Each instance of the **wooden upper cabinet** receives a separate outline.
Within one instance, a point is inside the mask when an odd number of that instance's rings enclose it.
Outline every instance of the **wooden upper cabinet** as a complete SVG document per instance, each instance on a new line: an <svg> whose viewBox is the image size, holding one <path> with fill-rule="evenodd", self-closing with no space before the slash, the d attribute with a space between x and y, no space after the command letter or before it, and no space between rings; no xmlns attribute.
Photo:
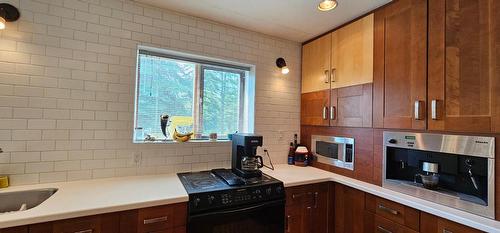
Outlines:
<svg viewBox="0 0 500 233"><path fill-rule="evenodd" d="M332 32L331 39L332 43L331 50L331 88L337 88L362 84L373 82L373 41L374 15L371 14L337 30Z"/></svg>
<svg viewBox="0 0 500 233"><path fill-rule="evenodd" d="M329 119L330 97L330 89L325 90L307 93L303 93L301 96L301 125L322 126L329 126Z"/></svg>
<svg viewBox="0 0 500 233"><path fill-rule="evenodd" d="M331 33L330 33L315 40L303 46L302 53L302 93L306 93L330 89L330 62L331 40Z"/></svg>
<svg viewBox="0 0 500 233"><path fill-rule="evenodd" d="M332 120L331 125L350 127L372 127L372 83L358 85L340 88L335 90L335 94L332 93L331 97L332 105L336 104L330 112L334 117L331 117Z"/></svg>
<svg viewBox="0 0 500 233"><path fill-rule="evenodd" d="M382 9L375 12L374 25L374 97L373 107L374 111L373 119L374 127L385 128L426 129L425 112L426 107L427 69L426 63L427 59L427 1L421 0L399 0Z"/></svg>
<svg viewBox="0 0 500 233"><path fill-rule="evenodd" d="M431 0L429 4L429 81L428 94L429 98L428 113L428 126L430 130L462 131L467 132L500 132L500 51L499 47L500 41L500 2L496 0Z"/></svg>

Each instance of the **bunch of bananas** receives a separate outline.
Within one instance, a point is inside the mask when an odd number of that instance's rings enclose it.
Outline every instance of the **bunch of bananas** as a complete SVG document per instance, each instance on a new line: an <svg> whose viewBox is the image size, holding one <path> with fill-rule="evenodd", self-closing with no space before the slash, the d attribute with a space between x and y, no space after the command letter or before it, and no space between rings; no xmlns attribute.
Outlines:
<svg viewBox="0 0 500 233"><path fill-rule="evenodd" d="M176 129L174 130L173 139L176 140L178 142L185 142L190 140L192 135L193 135L193 132L188 133L184 134L182 134L178 133Z"/></svg>

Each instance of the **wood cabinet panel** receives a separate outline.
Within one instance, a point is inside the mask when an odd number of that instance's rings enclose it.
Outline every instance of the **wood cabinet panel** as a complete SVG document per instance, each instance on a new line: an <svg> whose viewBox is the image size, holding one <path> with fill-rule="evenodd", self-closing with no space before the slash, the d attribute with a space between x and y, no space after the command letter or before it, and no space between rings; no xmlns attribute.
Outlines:
<svg viewBox="0 0 500 233"><path fill-rule="evenodd" d="M301 94L301 125L329 126L329 118L330 96L330 89L325 90Z"/></svg>
<svg viewBox="0 0 500 233"><path fill-rule="evenodd" d="M426 125L425 116L427 69L426 71L427 55L426 51L427 15L427 1L415 0L401 0L393 3L375 13L374 50L374 91L374 127L386 128L425 129ZM420 102L419 119L415 119L415 101Z"/></svg>
<svg viewBox="0 0 500 233"><path fill-rule="evenodd" d="M69 233L82 232L101 233L101 221L100 216L91 216L87 217L57 221L53 223L53 233Z"/></svg>
<svg viewBox="0 0 500 233"><path fill-rule="evenodd" d="M500 90L499 86L500 74L499 48L500 40L500 29L498 25L500 21L500 14L496 14L500 9L500 3L496 0L437 0L429 2L429 82L433 84L428 87L429 102L428 109L428 126L430 130L438 130L472 132L500 132L498 114ZM437 102L434 106L431 101Z"/></svg>
<svg viewBox="0 0 500 233"><path fill-rule="evenodd" d="M483 232L466 226L461 224L444 219L427 213L422 212L421 217L421 232L432 233L478 233Z"/></svg>
<svg viewBox="0 0 500 233"><path fill-rule="evenodd" d="M0 229L0 233L28 233L28 227L26 226L22 226L20 227L16 227L10 228Z"/></svg>
<svg viewBox="0 0 500 233"><path fill-rule="evenodd" d="M317 184L292 187L286 189L286 232L291 233L328 233L328 223L329 219L328 215L329 197L329 183L321 183Z"/></svg>
<svg viewBox="0 0 500 233"><path fill-rule="evenodd" d="M419 232L420 216L420 211L414 209L391 201L371 195L372 194L366 194L366 210L367 210L377 215L392 221L398 224L412 229Z"/></svg>
<svg viewBox="0 0 500 233"><path fill-rule="evenodd" d="M365 202L365 193L361 191L339 184L335 184L335 232L352 233L361 233L366 231L363 219L364 214Z"/></svg>
<svg viewBox="0 0 500 233"><path fill-rule="evenodd" d="M338 89L338 93L336 95L337 100L336 115L336 126L357 127L372 127L372 83L365 84L341 88ZM334 101L332 96L332 106Z"/></svg>
<svg viewBox="0 0 500 233"><path fill-rule="evenodd" d="M333 32L332 31L331 62L332 82L331 84L332 88L337 88L362 84L373 82L373 31L374 17L372 13L339 29Z"/></svg>
<svg viewBox="0 0 500 233"><path fill-rule="evenodd" d="M317 91L330 89L330 66L331 38L331 34L328 34L319 38L303 46L302 51L302 87L301 92L304 93L315 92Z"/></svg>
<svg viewBox="0 0 500 233"><path fill-rule="evenodd" d="M389 220L385 218L367 211L365 213L365 222L366 232L387 233L418 233L418 231L413 230L409 228L396 223Z"/></svg>

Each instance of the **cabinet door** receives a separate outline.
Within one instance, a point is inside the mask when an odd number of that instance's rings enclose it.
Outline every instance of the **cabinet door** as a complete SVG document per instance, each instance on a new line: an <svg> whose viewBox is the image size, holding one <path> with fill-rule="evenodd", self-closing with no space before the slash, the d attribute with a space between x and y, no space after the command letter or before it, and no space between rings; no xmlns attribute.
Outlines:
<svg viewBox="0 0 500 233"><path fill-rule="evenodd" d="M310 215L309 224L310 233L328 233L328 206L329 202L328 201L329 195L328 188L329 188L327 183L323 183L325 184L320 184L314 185L313 189L311 189L312 202L309 207Z"/></svg>
<svg viewBox="0 0 500 233"><path fill-rule="evenodd" d="M365 193L361 191L339 184L335 184L335 232L350 233L360 233L365 232L364 214L365 202Z"/></svg>
<svg viewBox="0 0 500 233"><path fill-rule="evenodd" d="M429 129L436 130L474 132L500 132L500 50L498 46L500 42L500 19L500 4L498 0L434 0L429 2L429 83L428 93L430 102L428 111Z"/></svg>
<svg viewBox="0 0 500 233"><path fill-rule="evenodd" d="M425 129L426 125L425 114L427 68L426 70L427 54L426 42L427 28L427 1L421 0L401 0L393 3L375 13L374 46L374 126L380 128Z"/></svg>
<svg viewBox="0 0 500 233"><path fill-rule="evenodd" d="M337 89L337 104L336 111L332 111L336 116L338 126L355 127L372 127L372 83L346 87ZM334 101L332 97L332 106Z"/></svg>
<svg viewBox="0 0 500 233"><path fill-rule="evenodd" d="M373 38L374 18L373 14L370 14L333 32L332 37L331 68L332 88L337 88L373 82Z"/></svg>
<svg viewBox="0 0 500 233"><path fill-rule="evenodd" d="M306 93L329 89L330 89L330 68L331 34L327 34L303 46L302 53L302 93Z"/></svg>
<svg viewBox="0 0 500 233"><path fill-rule="evenodd" d="M328 89L326 90L307 93L303 93L301 96L301 125L325 126L329 126L329 118L330 96L330 90Z"/></svg>

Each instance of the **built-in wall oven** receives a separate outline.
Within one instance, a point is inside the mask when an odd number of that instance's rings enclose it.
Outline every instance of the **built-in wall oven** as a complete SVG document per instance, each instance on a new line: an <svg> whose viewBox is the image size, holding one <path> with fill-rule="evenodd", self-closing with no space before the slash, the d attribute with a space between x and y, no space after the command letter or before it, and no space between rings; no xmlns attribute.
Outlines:
<svg viewBox="0 0 500 233"><path fill-rule="evenodd" d="M494 219L494 211L495 177L494 172L495 160L495 137L470 136L399 132L384 132L383 187L472 213Z"/></svg>
<svg viewBox="0 0 500 233"><path fill-rule="evenodd" d="M315 155L315 160L319 162L333 165L339 167L351 170L354 170L354 157L355 153L354 148L354 138L342 137L330 136L312 135L311 138L312 139L311 146L312 153Z"/></svg>

